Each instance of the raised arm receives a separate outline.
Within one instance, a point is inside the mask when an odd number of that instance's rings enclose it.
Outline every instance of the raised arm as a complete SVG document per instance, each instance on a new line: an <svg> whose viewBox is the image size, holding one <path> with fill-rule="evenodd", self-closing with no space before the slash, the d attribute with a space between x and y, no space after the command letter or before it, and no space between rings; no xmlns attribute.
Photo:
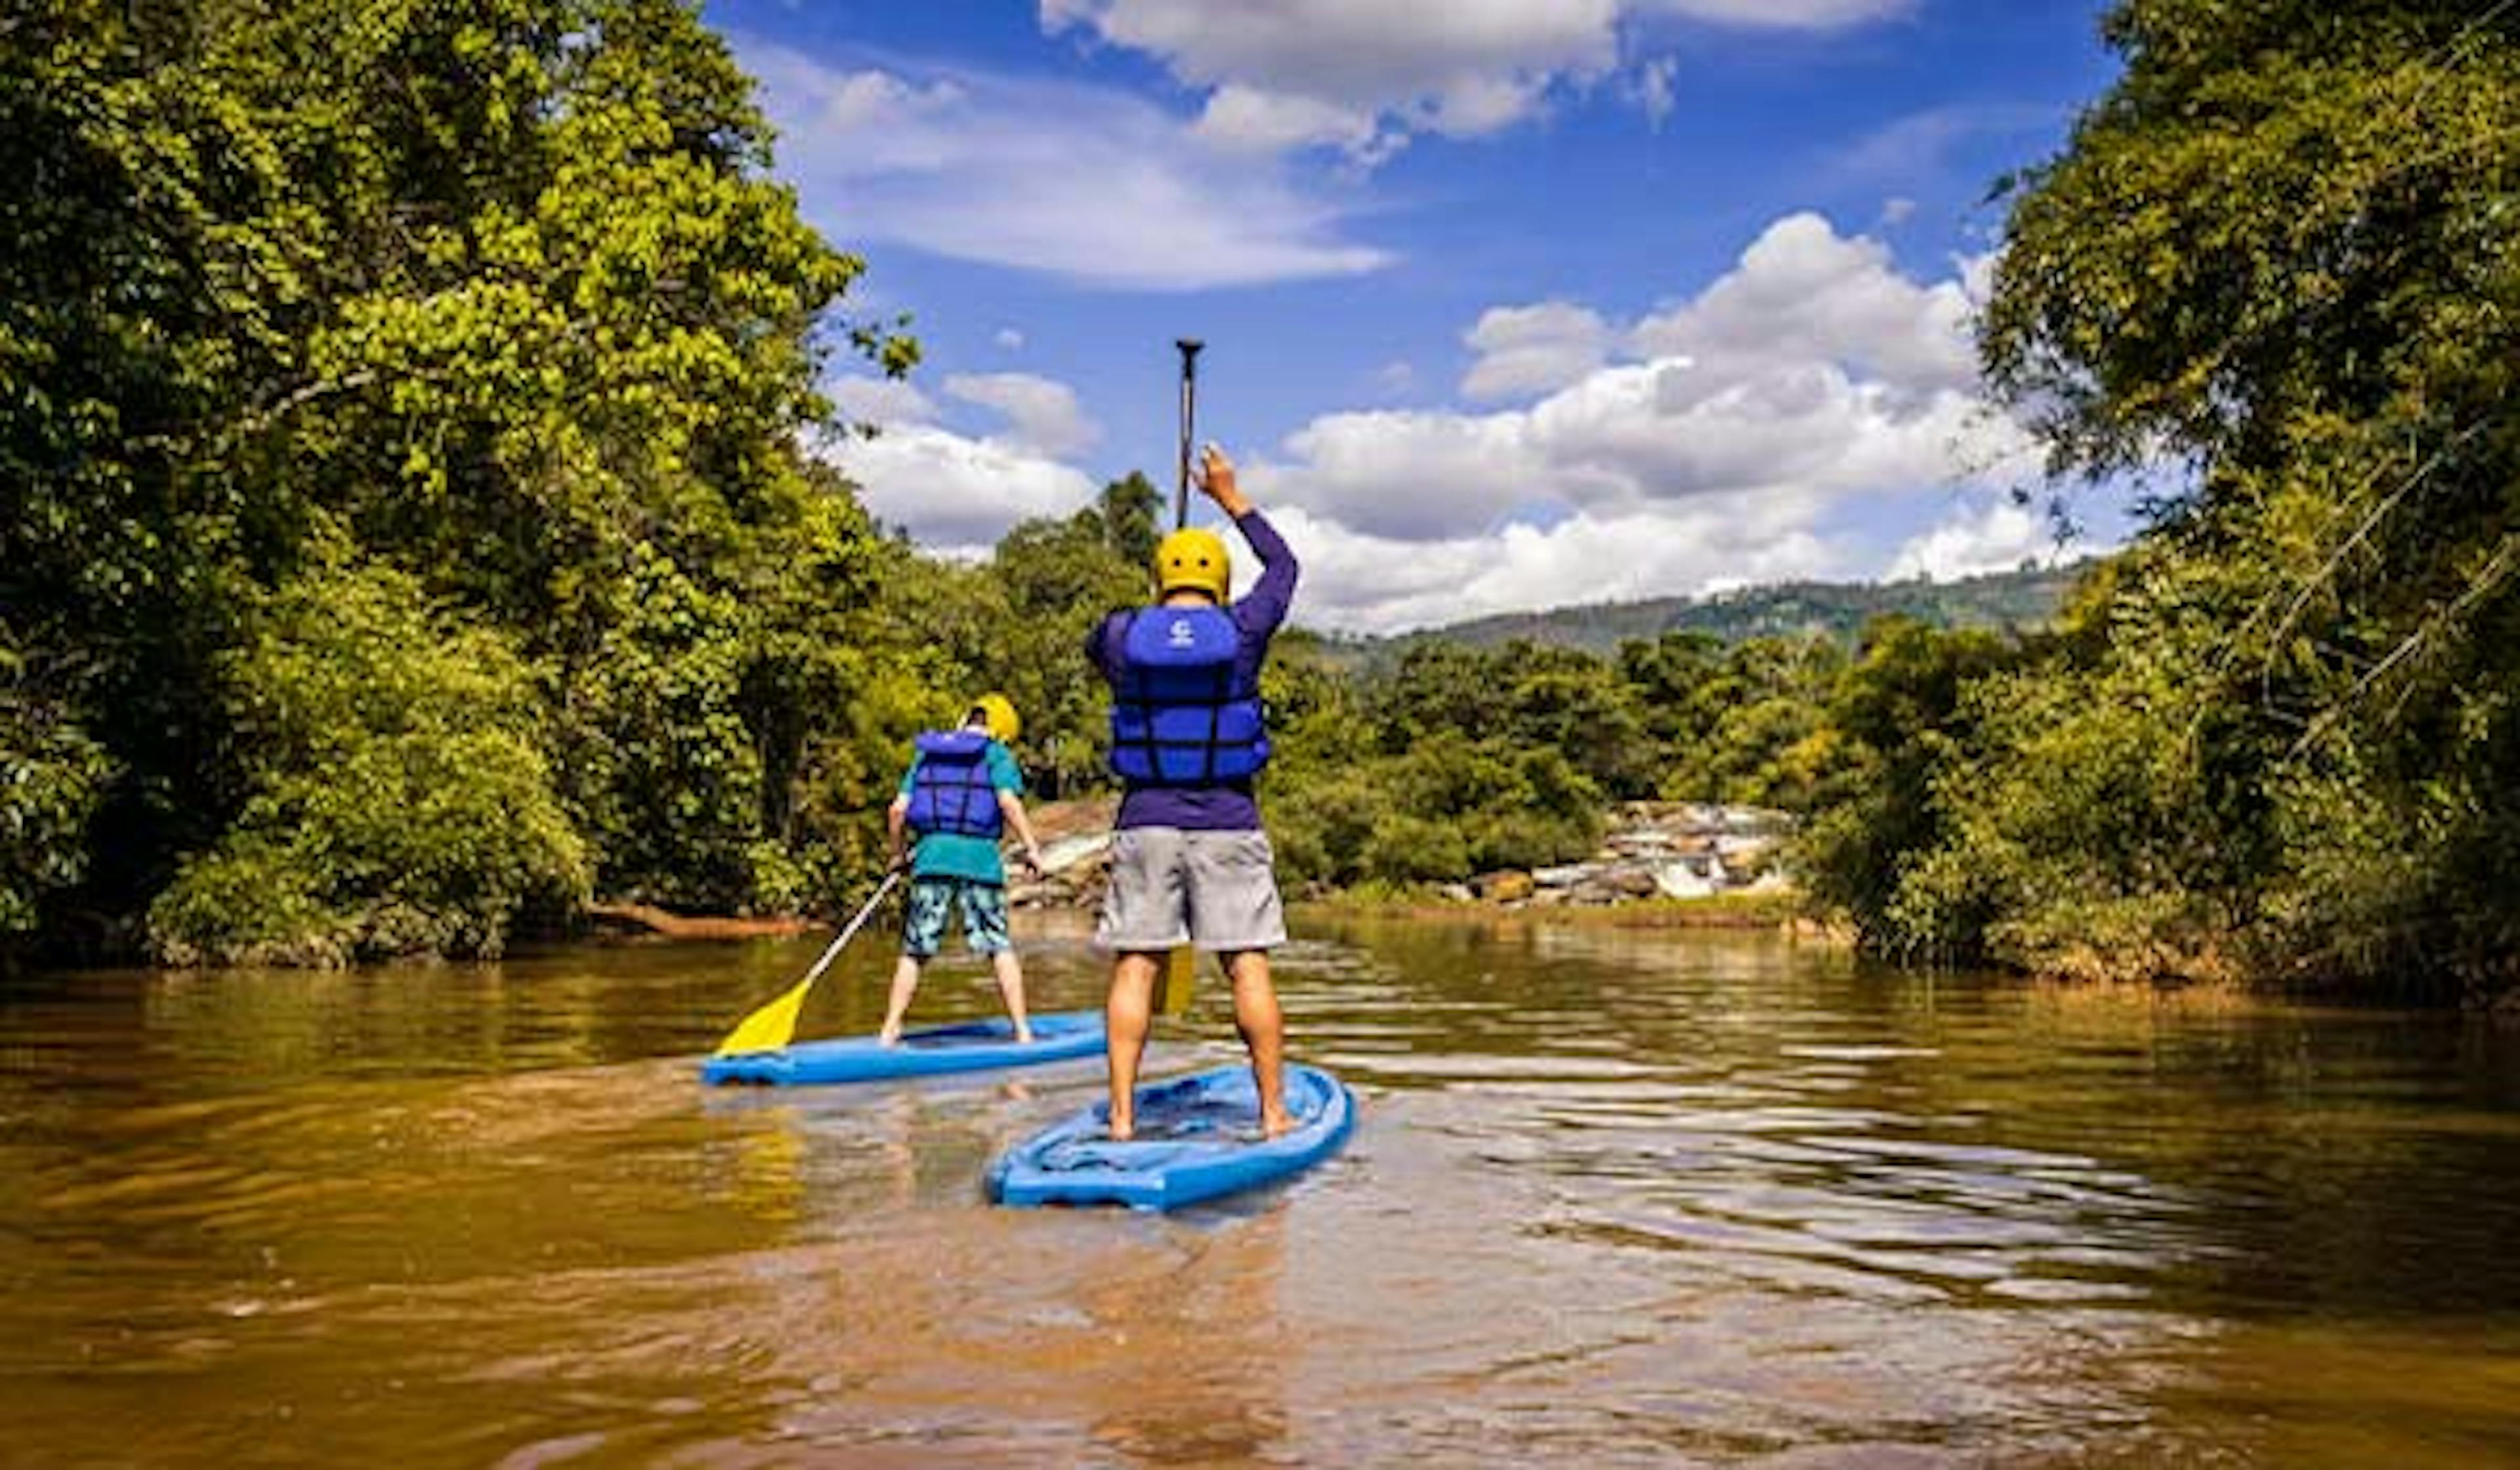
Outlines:
<svg viewBox="0 0 2520 1470"><path fill-rule="evenodd" d="M1262 564L1262 571L1250 593L1242 601L1241 605L1255 613L1255 621L1264 628L1274 629L1284 617L1291 604L1299 574L1298 559L1265 515L1251 508L1237 519L1237 526Z"/></svg>
<svg viewBox="0 0 2520 1470"><path fill-rule="evenodd" d="M1261 564L1262 571L1253 588L1238 603L1242 625L1263 632L1274 631L1289 609L1299 574L1298 559L1269 521L1239 489L1234 467L1217 445L1205 445L1199 462L1199 488L1234 521Z"/></svg>

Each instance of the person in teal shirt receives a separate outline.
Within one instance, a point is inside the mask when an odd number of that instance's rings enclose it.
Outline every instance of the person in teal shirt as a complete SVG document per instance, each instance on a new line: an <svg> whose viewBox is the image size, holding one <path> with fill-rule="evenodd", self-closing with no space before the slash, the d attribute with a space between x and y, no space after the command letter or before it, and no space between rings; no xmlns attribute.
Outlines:
<svg viewBox="0 0 2520 1470"><path fill-rule="evenodd" d="M1020 962L1010 935L1000 836L1010 826L1022 845L1026 865L1037 876L1042 859L1021 799L1022 776L1008 746L1020 733L1020 722L1010 701L993 692L973 702L959 730L922 733L886 817L893 866L907 861L911 878L901 948L879 1042L895 1046L924 965L941 948L950 913L959 909L965 943L972 953L987 956L1018 1042L1031 1042Z"/></svg>

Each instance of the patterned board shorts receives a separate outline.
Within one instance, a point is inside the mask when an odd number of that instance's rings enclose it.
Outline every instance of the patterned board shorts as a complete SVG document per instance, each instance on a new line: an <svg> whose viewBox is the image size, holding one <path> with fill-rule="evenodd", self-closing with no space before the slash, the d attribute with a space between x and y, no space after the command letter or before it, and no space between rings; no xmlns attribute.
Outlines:
<svg viewBox="0 0 2520 1470"><path fill-rule="evenodd" d="M1166 827L1124 828L1114 834L1110 879L1094 943L1106 951L1152 953L1188 943L1204 952L1225 953L1269 949L1286 942L1281 898L1274 879L1274 853L1266 834L1257 830L1188 830Z"/></svg>
<svg viewBox="0 0 2520 1470"><path fill-rule="evenodd" d="M950 910L958 899L966 947L973 954L990 956L1012 949L1004 887L961 878L930 876L915 878L909 888L901 948L904 955L922 959L933 957L942 946Z"/></svg>

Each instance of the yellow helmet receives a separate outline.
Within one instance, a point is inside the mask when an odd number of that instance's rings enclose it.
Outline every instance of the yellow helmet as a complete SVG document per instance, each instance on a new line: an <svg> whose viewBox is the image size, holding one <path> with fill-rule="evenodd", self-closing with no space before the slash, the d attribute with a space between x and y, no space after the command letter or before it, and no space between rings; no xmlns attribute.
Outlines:
<svg viewBox="0 0 2520 1470"><path fill-rule="evenodd" d="M1220 605L1228 601L1231 573L1230 556L1222 538L1205 528L1190 527L1174 531L1163 538L1155 553L1154 567L1159 596L1186 589L1205 592Z"/></svg>
<svg viewBox="0 0 2520 1470"><path fill-rule="evenodd" d="M1021 721L1012 702L1001 693L991 692L977 697L966 719L966 725L974 715L981 719L990 737L1002 743L1012 743L1021 733Z"/></svg>

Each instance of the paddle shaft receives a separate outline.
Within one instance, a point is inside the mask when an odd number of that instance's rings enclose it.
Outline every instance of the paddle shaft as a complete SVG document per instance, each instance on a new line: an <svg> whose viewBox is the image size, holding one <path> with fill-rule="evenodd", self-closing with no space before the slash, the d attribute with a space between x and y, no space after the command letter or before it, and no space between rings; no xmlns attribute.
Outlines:
<svg viewBox="0 0 2520 1470"><path fill-rule="evenodd" d="M1204 344L1197 338L1181 338L1175 342L1181 358L1179 436L1176 501L1176 529L1186 528L1194 439L1196 357ZM1179 1015L1187 1011L1195 975L1195 952L1186 944L1173 950L1158 983L1157 1007L1166 1014Z"/></svg>
<svg viewBox="0 0 2520 1470"><path fill-rule="evenodd" d="M810 985L823 973L870 917L900 877L901 869L895 869L888 872L875 893L823 954L800 983Z"/></svg>
<svg viewBox="0 0 2520 1470"><path fill-rule="evenodd" d="M1196 357L1204 344L1198 339L1182 337L1175 342L1181 357L1179 437L1176 501L1176 529L1186 527L1193 448Z"/></svg>

